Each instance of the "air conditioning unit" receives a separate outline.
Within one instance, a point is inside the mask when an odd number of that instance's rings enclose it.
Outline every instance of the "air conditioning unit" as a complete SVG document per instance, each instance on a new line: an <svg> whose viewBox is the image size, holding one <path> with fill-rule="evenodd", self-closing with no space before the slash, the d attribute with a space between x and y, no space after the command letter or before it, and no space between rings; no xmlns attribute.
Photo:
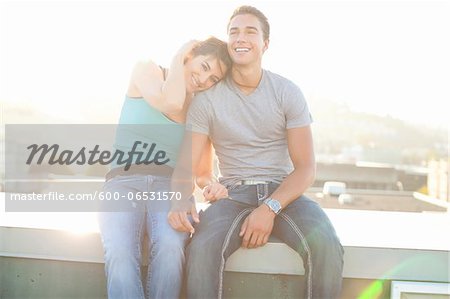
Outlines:
<svg viewBox="0 0 450 299"><path fill-rule="evenodd" d="M336 197L344 193L346 193L346 185L344 182L328 181L324 183L322 193L326 196L336 196Z"/></svg>
<svg viewBox="0 0 450 299"><path fill-rule="evenodd" d="M439 283L427 282L405 281L391 281L391 299L450 299L450 283Z"/></svg>

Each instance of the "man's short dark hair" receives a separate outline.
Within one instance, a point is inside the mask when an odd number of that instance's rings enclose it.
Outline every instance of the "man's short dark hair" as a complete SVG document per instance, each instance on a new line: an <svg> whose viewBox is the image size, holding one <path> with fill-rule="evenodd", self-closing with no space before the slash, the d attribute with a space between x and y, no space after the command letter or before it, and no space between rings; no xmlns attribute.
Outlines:
<svg viewBox="0 0 450 299"><path fill-rule="evenodd" d="M228 30L232 19L236 16L239 15L250 14L256 17L259 21L261 25L263 33L263 36L264 40L268 40L270 35L270 26L267 18L261 11L254 7L250 6L241 6L237 8L236 8L233 13L229 20L229 22L227 26L227 30Z"/></svg>

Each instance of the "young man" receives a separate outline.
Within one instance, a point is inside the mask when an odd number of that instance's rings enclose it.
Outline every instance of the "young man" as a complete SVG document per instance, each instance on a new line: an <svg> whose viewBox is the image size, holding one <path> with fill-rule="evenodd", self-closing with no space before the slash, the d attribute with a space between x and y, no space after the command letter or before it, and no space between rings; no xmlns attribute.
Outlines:
<svg viewBox="0 0 450 299"><path fill-rule="evenodd" d="M244 6L236 9L228 24L228 50L233 61L231 72L228 78L195 98L188 114L187 126L192 138L192 168L200 162L201 152L209 137L213 144L220 163L221 178L220 183L228 188L228 197L216 201L202 213L200 219L192 208L195 225L195 233L187 251L187 292L189 298L221 298L224 266L227 258L240 247L253 248L265 245L271 234L287 244L301 255L306 272L305 298L334 298L339 295L342 279L343 249L328 218L318 204L302 195L313 182L315 175L315 162L310 125L312 121L307 105L299 88L290 81L261 67L262 56L269 46L269 25L266 17L254 7ZM176 230L194 232L194 228L187 219L187 208L169 213L169 221ZM207 189L206 199L214 199L224 192L218 184L213 182ZM173 178L174 182L183 176L183 167L177 167Z"/></svg>

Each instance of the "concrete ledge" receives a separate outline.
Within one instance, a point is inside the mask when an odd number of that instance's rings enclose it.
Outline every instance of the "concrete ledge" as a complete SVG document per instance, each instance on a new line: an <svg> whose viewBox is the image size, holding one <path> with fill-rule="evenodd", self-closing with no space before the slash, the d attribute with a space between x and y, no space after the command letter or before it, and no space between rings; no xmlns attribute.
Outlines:
<svg viewBox="0 0 450 299"><path fill-rule="evenodd" d="M448 235L450 219L448 215L432 214L421 215L416 213L409 215L399 215L402 213L365 213L333 210L327 211L338 232L345 250L344 263L344 277L349 278L449 282L450 260L450 248ZM67 230L8 226L4 222L0 228L0 256L50 260L83 262L90 263L103 263L103 249L98 231L83 233L74 233ZM304 271L301 260L297 253L286 245L272 239L265 247L254 249L240 249L228 259L225 271L274 274L303 275ZM15 213L7 213L10 220ZM340 222L344 217L348 222ZM409 241L409 236L415 239ZM395 220L396 224L390 222Z"/></svg>
<svg viewBox="0 0 450 299"><path fill-rule="evenodd" d="M402 249L356 247L344 246L345 253L344 258L344 265L343 278L400 280L450 282L449 276L450 266L450 251ZM257 273L304 275L303 262L297 253L286 245L281 243L270 243L261 248L248 250L240 249L231 256L227 262L225 271Z"/></svg>
<svg viewBox="0 0 450 299"><path fill-rule="evenodd" d="M239 249L234 253L230 257L227 261L225 269L227 271L256 273L279 274L304 275L303 262L299 255L292 249L283 243L279 243L275 238L271 238L268 244L263 247L252 249Z"/></svg>

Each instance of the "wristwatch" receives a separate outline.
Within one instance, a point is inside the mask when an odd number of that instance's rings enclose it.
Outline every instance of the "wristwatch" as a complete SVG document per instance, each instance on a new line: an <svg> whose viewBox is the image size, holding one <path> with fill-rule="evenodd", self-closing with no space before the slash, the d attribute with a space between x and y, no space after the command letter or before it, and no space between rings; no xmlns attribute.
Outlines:
<svg viewBox="0 0 450 299"><path fill-rule="evenodd" d="M280 213L282 208L280 202L277 200L269 197L262 202L265 204L277 215Z"/></svg>

